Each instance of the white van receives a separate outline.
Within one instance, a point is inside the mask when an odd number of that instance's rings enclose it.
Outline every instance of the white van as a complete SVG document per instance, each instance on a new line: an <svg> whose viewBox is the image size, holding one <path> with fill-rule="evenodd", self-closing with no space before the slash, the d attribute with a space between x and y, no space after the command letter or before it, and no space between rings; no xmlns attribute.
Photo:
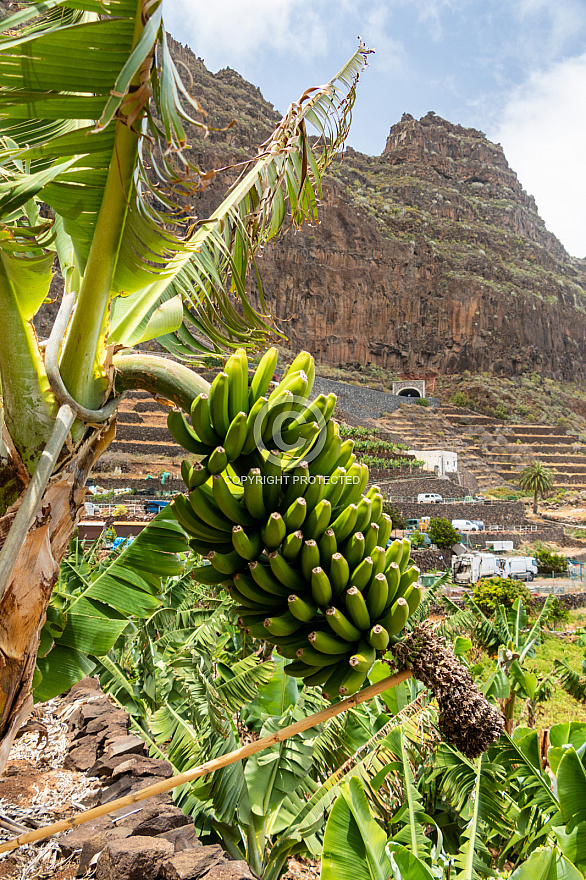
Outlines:
<svg viewBox="0 0 586 880"><path fill-rule="evenodd" d="M461 532L479 531L479 525L475 522L470 520L462 519L453 519L451 522L452 526L457 530Z"/></svg>
<svg viewBox="0 0 586 880"><path fill-rule="evenodd" d="M531 582L538 573L538 566L535 557L497 557L500 571L500 576L507 578L527 581Z"/></svg>
<svg viewBox="0 0 586 880"><path fill-rule="evenodd" d="M441 495L436 493L420 493L417 497L417 503L440 503L444 500Z"/></svg>

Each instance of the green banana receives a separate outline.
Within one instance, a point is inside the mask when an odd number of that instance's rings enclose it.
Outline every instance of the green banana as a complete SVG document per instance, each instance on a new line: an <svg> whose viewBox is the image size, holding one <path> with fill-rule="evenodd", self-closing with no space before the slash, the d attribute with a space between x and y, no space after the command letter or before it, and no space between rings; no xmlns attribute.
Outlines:
<svg viewBox="0 0 586 880"><path fill-rule="evenodd" d="M287 375L300 371L304 371L306 373L309 385L307 394L311 393L315 378L315 364L313 356L308 352L304 350L297 355L290 366L287 372Z"/></svg>
<svg viewBox="0 0 586 880"><path fill-rule="evenodd" d="M275 442L274 438L279 435L280 429L279 424L282 424L284 416L289 413L294 405L294 396L290 391L286 390L271 404L270 397L267 407L266 414L264 414L261 434L263 443L267 446L274 446ZM279 418L279 423L276 422Z"/></svg>
<svg viewBox="0 0 586 880"><path fill-rule="evenodd" d="M275 387L269 397L269 402L276 401L284 392L289 392L295 396L307 399L309 382L308 377L304 370L297 370L293 372L288 371L278 384Z"/></svg>
<svg viewBox="0 0 586 880"><path fill-rule="evenodd" d="M399 588L399 585L401 577L400 567L396 562L392 562L385 571L388 587L387 606L396 600Z"/></svg>
<svg viewBox="0 0 586 880"><path fill-rule="evenodd" d="M345 467L337 466L336 468L328 480L325 487L324 497L328 499L332 505L332 509L335 509L344 490L346 471Z"/></svg>
<svg viewBox="0 0 586 880"><path fill-rule="evenodd" d="M231 490L228 482L220 475L214 475L212 482L212 493L218 507L222 514L233 523L238 525L250 527L256 524L256 522L246 509L243 503L235 497Z"/></svg>
<svg viewBox="0 0 586 880"><path fill-rule="evenodd" d="M367 528L366 532L364 533L365 537L365 552L367 555L371 555L371 551L377 546L379 546L379 535L380 529L377 523L371 522Z"/></svg>
<svg viewBox="0 0 586 880"><path fill-rule="evenodd" d="M305 497L298 497L288 508L283 515L283 520L286 526L287 532L294 532L300 529L305 519L307 511L307 503Z"/></svg>
<svg viewBox="0 0 586 880"><path fill-rule="evenodd" d="M302 592L307 591L307 584L303 577L290 565L278 551L274 551L269 554L269 562L272 572L279 581L293 593Z"/></svg>
<svg viewBox="0 0 586 880"><path fill-rule="evenodd" d="M260 536L257 532L252 532L248 534L244 531L243 527L239 525L235 525L232 529L232 541L234 548L243 559L249 561L256 560L262 550L262 544Z"/></svg>
<svg viewBox="0 0 586 880"><path fill-rule="evenodd" d="M228 462L233 462L241 455L247 435L247 415L244 411L240 411L235 416L231 422L224 440L224 447L227 456Z"/></svg>
<svg viewBox="0 0 586 880"><path fill-rule="evenodd" d="M221 444L222 438L216 433L212 427L209 405L209 395L201 393L192 402L190 410L190 415L193 429L202 442L213 448Z"/></svg>
<svg viewBox="0 0 586 880"><path fill-rule="evenodd" d="M228 416L233 421L238 413L243 412L247 414L249 410L248 389L248 361L246 353L244 349L239 349L227 360L224 370L229 378Z"/></svg>
<svg viewBox="0 0 586 880"><path fill-rule="evenodd" d="M360 690L366 678L367 674L366 672L350 669L350 672L345 677L339 688L339 693L341 697L346 698L351 696Z"/></svg>
<svg viewBox="0 0 586 880"><path fill-rule="evenodd" d="M292 472L288 473L285 492L280 507L281 514L287 510L292 503L299 497L304 497L309 484L309 469L307 461L301 461Z"/></svg>
<svg viewBox="0 0 586 880"><path fill-rule="evenodd" d="M333 671L331 676L327 680L323 687L322 694L327 699L334 700L340 696L340 689L348 675L352 671L346 661L346 658L342 657L339 666L332 667ZM347 658L349 660L349 653Z"/></svg>
<svg viewBox="0 0 586 880"><path fill-rule="evenodd" d="M229 376L224 372L219 372L213 380L208 393L209 397L209 405L213 430L222 438L225 437L230 424L229 409L229 393L230 383Z"/></svg>
<svg viewBox="0 0 586 880"><path fill-rule="evenodd" d="M390 639L389 634L385 628L379 624L375 624L371 629L368 638L370 645L378 651L384 651L387 649Z"/></svg>
<svg viewBox="0 0 586 880"><path fill-rule="evenodd" d="M384 512L378 521L380 530L379 533L379 545L384 548L385 548L390 538L392 530L392 522L391 517Z"/></svg>
<svg viewBox="0 0 586 880"><path fill-rule="evenodd" d="M299 630L303 623L296 618L288 610L282 614L267 618L264 623L265 628L270 635L279 636L289 635Z"/></svg>
<svg viewBox="0 0 586 880"><path fill-rule="evenodd" d="M389 611L378 623L384 627L388 631L389 636L393 636L402 630L407 622L409 615L409 606L405 598L399 597L394 603Z"/></svg>
<svg viewBox="0 0 586 880"><path fill-rule="evenodd" d="M258 610L259 605L257 601L244 596L232 582L227 589L230 596L233 602L239 609L239 617L248 610L251 614ZM265 615L269 613L269 609L267 605L265 612Z"/></svg>
<svg viewBox="0 0 586 880"><path fill-rule="evenodd" d="M247 418L247 433L242 452L243 455L248 455L257 449L257 441L255 435L260 436L259 430L255 431L256 421L263 409L267 403L267 397L260 397L251 408Z"/></svg>
<svg viewBox="0 0 586 880"><path fill-rule="evenodd" d="M308 446L312 444L320 433L320 425L316 422L308 422L304 424L294 421L281 430L281 439L285 445L291 450L298 448L304 445Z"/></svg>
<svg viewBox="0 0 586 880"><path fill-rule="evenodd" d="M196 538L190 538L188 542L192 550L197 554L201 556L207 556L210 549L210 541L203 541ZM213 543L214 550L225 555L233 551L233 546L231 542L227 543Z"/></svg>
<svg viewBox="0 0 586 880"><path fill-rule="evenodd" d="M339 636L349 642L355 642L359 640L362 632L335 606L332 606L326 610L326 621L333 631Z"/></svg>
<svg viewBox="0 0 586 880"><path fill-rule="evenodd" d="M403 553L403 544L401 540L396 540L386 548L386 552L387 566L394 562L400 565Z"/></svg>
<svg viewBox="0 0 586 880"><path fill-rule="evenodd" d="M213 550L207 556L212 566L219 572L229 576L234 574L242 569L243 561L239 554L234 550L228 553L223 553Z"/></svg>
<svg viewBox="0 0 586 880"><path fill-rule="evenodd" d="M187 498L183 495L177 495L174 499L171 505L172 511L177 520L191 537L213 544L225 544L227 541L227 533L210 527L196 515Z"/></svg>
<svg viewBox="0 0 586 880"><path fill-rule="evenodd" d="M326 486L325 478L320 474L316 475L310 475L309 482L304 494L308 507L308 511L314 509L324 499Z"/></svg>
<svg viewBox="0 0 586 880"><path fill-rule="evenodd" d="M358 513L358 509L356 505L350 504L342 511L330 526L335 535L338 547L355 531L359 531L355 526Z"/></svg>
<svg viewBox="0 0 586 880"><path fill-rule="evenodd" d="M327 472L329 467L333 465L332 471L335 467L340 453L341 442L339 435L339 426L335 421L330 420L325 427L326 435L325 441L318 455L309 461L309 468L312 475L323 474Z"/></svg>
<svg viewBox="0 0 586 880"><path fill-rule="evenodd" d="M296 653L298 649L297 645L286 645L277 644L276 650L278 654L286 659L291 660L297 660L297 653Z"/></svg>
<svg viewBox="0 0 586 880"><path fill-rule="evenodd" d="M333 530L328 527L319 541L320 565L329 575L329 570L333 554L337 552L337 542Z"/></svg>
<svg viewBox="0 0 586 880"><path fill-rule="evenodd" d="M310 633L308 637L309 642L319 651L326 654L336 655L338 658L340 654L349 653L350 645L346 639L340 638L328 632L321 630L317 630Z"/></svg>
<svg viewBox="0 0 586 880"><path fill-rule="evenodd" d="M371 522L377 522L379 521L383 511L383 498L379 491L370 496L371 504Z"/></svg>
<svg viewBox="0 0 586 880"><path fill-rule="evenodd" d="M403 547L403 551L399 565L402 573L406 570L410 560L411 547L411 543L409 539L405 538L402 541Z"/></svg>
<svg viewBox="0 0 586 880"><path fill-rule="evenodd" d="M332 588L328 577L321 567L317 566L312 570L311 577L311 590L312 596L317 605L323 606L328 605L332 598Z"/></svg>
<svg viewBox="0 0 586 880"><path fill-rule="evenodd" d="M252 579L241 574L237 574L233 579L234 586L244 597L256 603L256 606L264 606L268 609L276 610L277 609L282 610L283 600L279 597L265 591Z"/></svg>
<svg viewBox="0 0 586 880"><path fill-rule="evenodd" d="M397 592L397 597L404 596L406 591L414 582L418 580L420 573L420 569L416 566L410 566L409 568L403 571Z"/></svg>
<svg viewBox="0 0 586 880"><path fill-rule="evenodd" d="M368 673L372 666L376 660L376 650L367 641L363 640L359 644L355 653L350 657L349 664L352 668L360 672Z"/></svg>
<svg viewBox="0 0 586 880"><path fill-rule="evenodd" d="M345 592L345 601L347 614L352 622L361 632L370 629L371 625L371 620L363 594L355 585Z"/></svg>
<svg viewBox="0 0 586 880"><path fill-rule="evenodd" d="M336 464L337 468L341 468L345 470L352 456L354 448L354 440L349 439L341 443L340 452Z"/></svg>
<svg viewBox="0 0 586 880"><path fill-rule="evenodd" d="M284 479L278 450L271 450L270 454L261 467L262 478L263 482L263 500L267 511L276 511L279 505L279 500Z"/></svg>
<svg viewBox="0 0 586 880"><path fill-rule="evenodd" d="M196 436L193 430L188 424L183 412L179 410L171 409L168 414L167 419L167 426L170 433L174 440L187 451L195 455L203 456L207 456L211 450L209 445L199 440Z"/></svg>
<svg viewBox="0 0 586 880"><path fill-rule="evenodd" d="M370 582L366 596L366 602L369 614L371 619L375 620L382 615L388 603L388 596L389 592L387 580L384 573L380 572Z"/></svg>
<svg viewBox="0 0 586 880"><path fill-rule="evenodd" d="M266 522L261 529L261 537L266 548L270 550L276 549L282 542L286 535L286 526L284 520L278 512L271 513Z"/></svg>
<svg viewBox="0 0 586 880"><path fill-rule="evenodd" d="M288 534L283 542L281 549L282 554L288 563L293 563L297 558L303 545L303 533L299 529L298 531Z"/></svg>
<svg viewBox="0 0 586 880"><path fill-rule="evenodd" d="M371 521L371 513L372 503L370 499L365 497L362 497L357 505L358 510L356 523L355 527L357 531L362 531L365 535L368 527Z"/></svg>
<svg viewBox="0 0 586 880"><path fill-rule="evenodd" d="M249 407L251 408L258 399L266 394L273 377L277 363L278 355L276 348L270 347L261 359L252 378L250 385L249 398Z"/></svg>
<svg viewBox="0 0 586 880"><path fill-rule="evenodd" d="M193 568L190 573L191 577L198 583L206 585L212 585L224 582L228 580L226 574L219 572L210 564L198 566Z"/></svg>
<svg viewBox="0 0 586 880"><path fill-rule="evenodd" d="M358 590L363 590L368 584L372 576L373 568L373 561L371 557L366 556L351 573L350 582L351 580L352 585L358 588Z"/></svg>
<svg viewBox="0 0 586 880"><path fill-rule="evenodd" d="M319 667L335 665L339 662L339 656L320 652L310 645L309 644L299 648L296 653L297 658L308 665Z"/></svg>
<svg viewBox="0 0 586 880"><path fill-rule="evenodd" d="M318 542L328 527L331 515L331 503L323 498L314 508L310 510L305 520L303 528L304 535Z"/></svg>
<svg viewBox="0 0 586 880"><path fill-rule="evenodd" d="M188 498L191 506L195 514L209 526L220 531L231 532L234 523L225 516L220 510L212 495L211 497L204 491L203 487L197 487L190 492Z"/></svg>
<svg viewBox="0 0 586 880"><path fill-rule="evenodd" d="M340 553L335 552L332 556L330 565L329 576L333 595L337 596L343 593L350 579L350 571L348 563L345 557Z"/></svg>
<svg viewBox="0 0 586 880"><path fill-rule="evenodd" d="M366 465L355 463L346 468L347 473L346 483L341 497L338 503L338 507L347 507L349 504L358 503L362 497L362 493L368 480L368 469Z"/></svg>
<svg viewBox="0 0 586 880"><path fill-rule="evenodd" d="M249 513L252 517L258 520L266 520L268 515L263 498L263 488L261 470L258 468L251 468L249 472L243 478L244 498L244 502Z"/></svg>
<svg viewBox="0 0 586 880"><path fill-rule="evenodd" d="M343 553L352 571L357 566L365 556L365 539L362 532L356 532L348 539L343 549Z"/></svg>
<svg viewBox="0 0 586 880"><path fill-rule="evenodd" d="M298 660L284 665L284 674L299 678L303 678L310 673L311 667L301 661Z"/></svg>
<svg viewBox="0 0 586 880"><path fill-rule="evenodd" d="M226 468L228 464L228 458L224 447L218 445L210 454L205 461L205 465L210 473L210 474L214 475L222 473Z"/></svg>
<svg viewBox="0 0 586 880"><path fill-rule="evenodd" d="M373 577L380 573L384 573L386 566L386 555L382 546L375 546L369 555L370 555L373 561Z"/></svg>
<svg viewBox="0 0 586 880"><path fill-rule="evenodd" d="M302 598L295 594L291 594L288 598L288 610L299 620L305 622L311 622L316 614L317 606L310 600Z"/></svg>
<svg viewBox="0 0 586 880"><path fill-rule="evenodd" d="M409 607L409 616L411 617L416 611L422 599L422 589L418 583L413 583L406 591L403 597L407 602Z"/></svg>
<svg viewBox="0 0 586 880"><path fill-rule="evenodd" d="M197 463L189 467L189 469L185 475L189 478L185 480L183 465L185 463L189 464L186 460L182 464L182 475L188 489L190 490L199 486L207 482L210 477L210 473L208 471L201 463Z"/></svg>
<svg viewBox="0 0 586 880"><path fill-rule="evenodd" d="M325 685L330 678L335 668L328 666L321 667L323 668L314 667L315 671L306 676L303 677L303 683L307 686L316 686ZM306 668L310 669L312 668L308 667Z"/></svg>
<svg viewBox="0 0 586 880"><path fill-rule="evenodd" d="M249 563L249 570L255 582L266 592L286 599L290 595L291 590L281 583L281 582L272 572L269 567L257 560Z"/></svg>
<svg viewBox="0 0 586 880"><path fill-rule="evenodd" d="M316 540L310 539L305 541L302 547L300 560L301 564L301 568L303 576L308 584L311 580L311 571L320 564L320 555Z"/></svg>

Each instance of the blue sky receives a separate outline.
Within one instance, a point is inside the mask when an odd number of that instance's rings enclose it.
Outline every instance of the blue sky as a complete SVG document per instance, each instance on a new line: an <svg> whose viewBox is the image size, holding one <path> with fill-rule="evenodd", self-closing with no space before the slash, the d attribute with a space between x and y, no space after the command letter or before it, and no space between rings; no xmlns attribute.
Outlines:
<svg viewBox="0 0 586 880"><path fill-rule="evenodd" d="M455 123L477 128L501 146L525 189L535 197L542 217L572 255L586 258L586 0L337 0L313 0L312 4L283 0L219 0L203 3L192 0L165 0L166 27L177 39L190 46L212 71L231 66L258 87L269 102L282 111L309 86L328 81L355 50L358 36L376 51L361 79L349 143L353 148L372 155L381 154L390 128L405 111L418 118L431 110Z"/></svg>

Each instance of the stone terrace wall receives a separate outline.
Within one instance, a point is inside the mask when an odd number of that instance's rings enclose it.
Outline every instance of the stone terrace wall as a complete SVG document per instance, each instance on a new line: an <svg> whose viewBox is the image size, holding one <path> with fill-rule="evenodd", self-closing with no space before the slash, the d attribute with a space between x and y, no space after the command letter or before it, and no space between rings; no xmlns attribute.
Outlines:
<svg viewBox="0 0 586 880"><path fill-rule="evenodd" d="M468 502L429 504L393 502L393 506L399 510L405 518L420 518L424 516L443 517L449 520L456 519L483 520L487 529L492 525L498 525L502 527L525 525L525 508L523 501L504 501L487 504L480 502Z"/></svg>
<svg viewBox="0 0 586 880"><path fill-rule="evenodd" d="M414 498L416 502L420 492L435 492L443 498L464 498L468 491L450 479L442 479L433 474L429 474L400 480L395 480L388 486L384 486L391 501L395 498ZM376 482L383 483L383 478L377 475Z"/></svg>

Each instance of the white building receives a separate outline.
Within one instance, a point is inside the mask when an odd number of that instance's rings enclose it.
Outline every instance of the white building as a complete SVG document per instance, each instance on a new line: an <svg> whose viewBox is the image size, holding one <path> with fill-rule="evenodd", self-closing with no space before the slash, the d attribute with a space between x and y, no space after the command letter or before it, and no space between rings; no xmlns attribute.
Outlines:
<svg viewBox="0 0 586 880"><path fill-rule="evenodd" d="M443 450L418 450L412 449L408 451L418 459L425 462L424 470L433 472L439 476L458 473L458 458L457 453Z"/></svg>

